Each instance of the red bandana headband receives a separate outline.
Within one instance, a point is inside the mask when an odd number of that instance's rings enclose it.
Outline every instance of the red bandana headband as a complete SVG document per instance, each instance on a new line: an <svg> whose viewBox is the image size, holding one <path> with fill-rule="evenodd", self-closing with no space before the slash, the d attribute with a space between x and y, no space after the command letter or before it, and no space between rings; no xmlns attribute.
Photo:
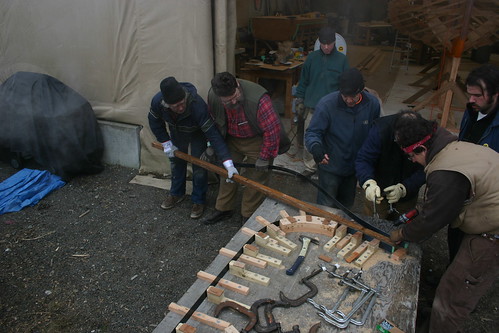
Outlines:
<svg viewBox="0 0 499 333"><path fill-rule="evenodd" d="M433 133L432 133L428 135L421 140L407 147L403 148L400 148L407 154L412 153L414 149L421 146L431 138Z"/></svg>

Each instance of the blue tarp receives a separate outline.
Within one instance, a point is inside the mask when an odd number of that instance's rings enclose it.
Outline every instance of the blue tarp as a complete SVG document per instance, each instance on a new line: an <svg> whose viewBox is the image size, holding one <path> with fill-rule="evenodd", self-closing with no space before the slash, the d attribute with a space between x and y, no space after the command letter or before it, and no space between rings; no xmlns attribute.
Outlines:
<svg viewBox="0 0 499 333"><path fill-rule="evenodd" d="M1 183L0 184L0 215L6 213L18 211L28 206L34 206L43 198L50 193L66 184L59 176L54 175L47 171L34 170L30 169L23 169Z"/></svg>

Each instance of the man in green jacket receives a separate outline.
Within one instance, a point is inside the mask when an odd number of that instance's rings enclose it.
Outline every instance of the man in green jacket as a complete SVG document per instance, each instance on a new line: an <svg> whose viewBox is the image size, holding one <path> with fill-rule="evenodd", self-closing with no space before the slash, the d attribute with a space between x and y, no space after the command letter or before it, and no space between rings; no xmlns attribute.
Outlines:
<svg viewBox="0 0 499 333"><path fill-rule="evenodd" d="M301 70L300 80L295 93L298 118L297 140L299 149L304 143L304 133L309 125L316 105L321 98L326 95L339 89L339 78L342 73L350 67L346 56L337 50L335 46L336 36L336 31L327 25L320 30L319 35L320 49L309 53L305 62ZM304 175L310 176L316 172L317 166L312 156L308 151L303 150L303 160L305 167Z"/></svg>

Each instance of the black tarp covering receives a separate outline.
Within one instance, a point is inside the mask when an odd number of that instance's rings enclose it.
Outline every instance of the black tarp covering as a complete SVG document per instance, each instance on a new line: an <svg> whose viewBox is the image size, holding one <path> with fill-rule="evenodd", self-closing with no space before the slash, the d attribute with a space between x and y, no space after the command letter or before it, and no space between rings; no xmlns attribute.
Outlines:
<svg viewBox="0 0 499 333"><path fill-rule="evenodd" d="M8 150L13 153L19 153L31 157L44 168L66 180L76 175L97 173L103 170L103 166L101 162L104 146L101 132L91 105L86 99L60 81L48 75L29 72L17 72L0 85L0 147Z"/></svg>

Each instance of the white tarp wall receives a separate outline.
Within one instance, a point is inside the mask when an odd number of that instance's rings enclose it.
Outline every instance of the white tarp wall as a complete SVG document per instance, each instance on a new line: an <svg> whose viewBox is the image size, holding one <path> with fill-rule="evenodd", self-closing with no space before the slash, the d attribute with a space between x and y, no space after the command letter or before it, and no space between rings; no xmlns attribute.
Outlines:
<svg viewBox="0 0 499 333"><path fill-rule="evenodd" d="M187 81L193 83L202 97L206 97L214 71L214 49L217 56L223 57L228 47L226 40L234 40L234 28L217 27L217 44L213 45L212 5L227 14L215 14L218 22L223 21L219 15L233 15L230 20L235 28L235 6L233 1L173 0L0 0L0 83L18 71L30 71L51 75L78 92L89 101L99 119L141 125L141 172L166 172L167 160L161 151L150 147L150 143L155 139L148 127L147 118L151 98L159 91L159 84L166 76L175 76L178 81ZM222 71L232 67L232 53L221 62L217 60L217 71ZM230 49L234 51L234 42L229 42Z"/></svg>

